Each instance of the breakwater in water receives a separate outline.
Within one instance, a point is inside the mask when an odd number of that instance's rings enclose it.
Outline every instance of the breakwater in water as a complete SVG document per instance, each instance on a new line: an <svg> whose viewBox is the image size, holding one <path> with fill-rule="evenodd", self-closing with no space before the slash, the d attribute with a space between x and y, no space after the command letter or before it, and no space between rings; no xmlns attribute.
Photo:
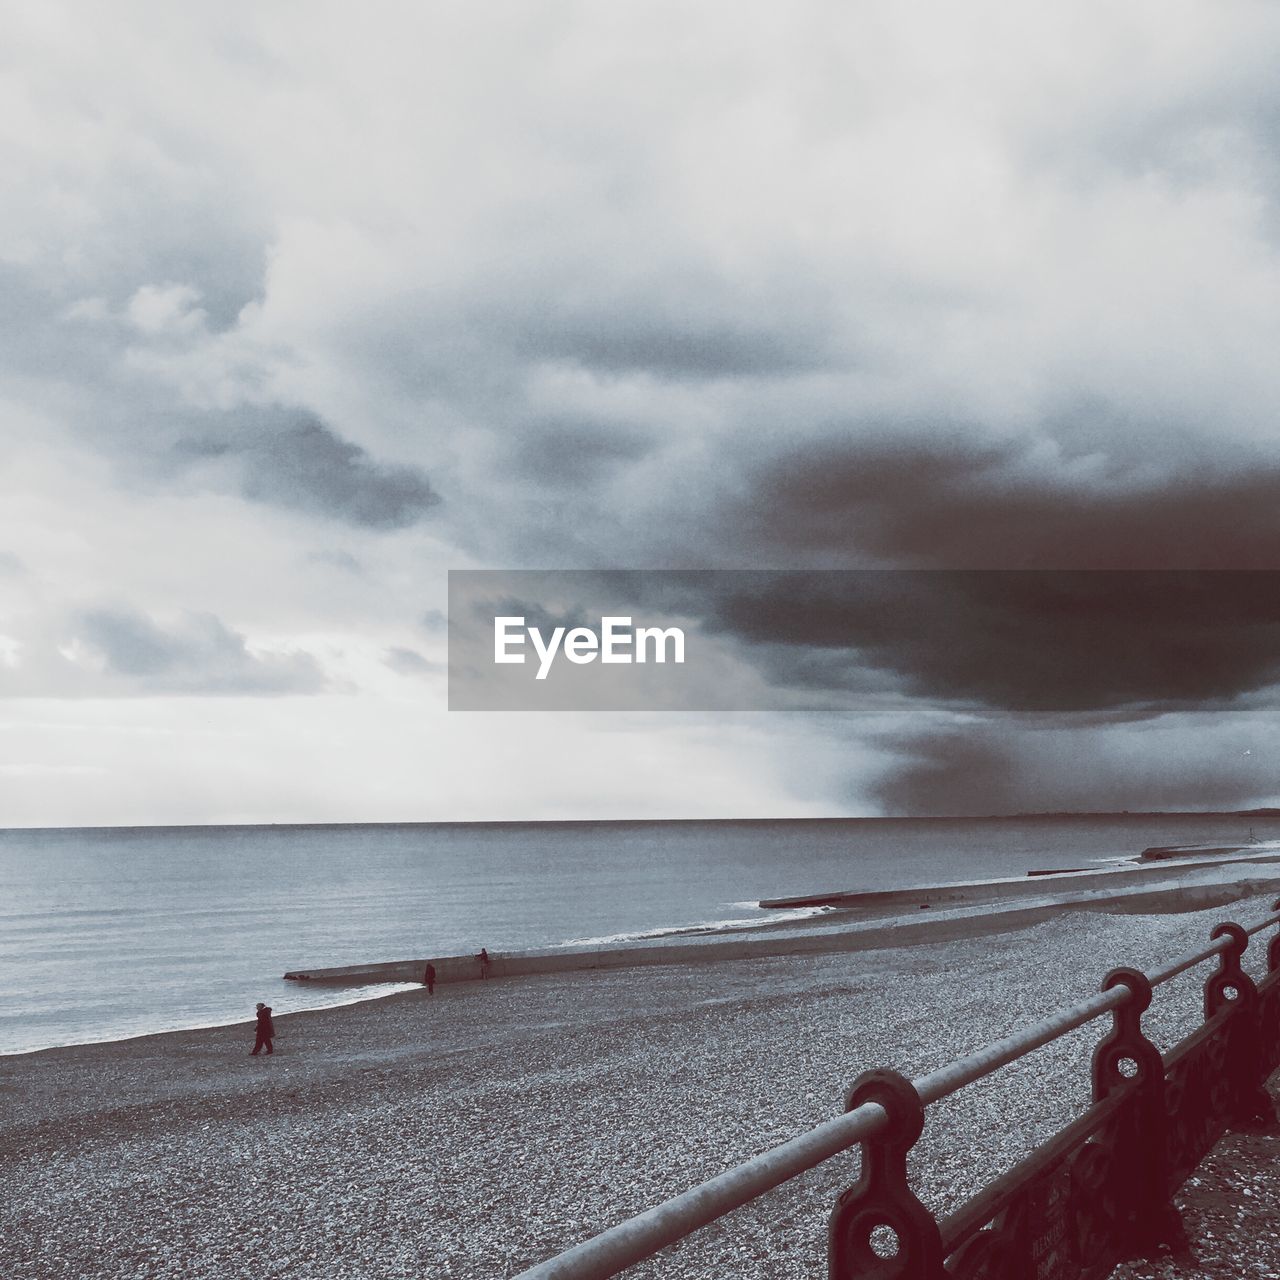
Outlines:
<svg viewBox="0 0 1280 1280"><path fill-rule="evenodd" d="M936 909L925 890L908 891L915 909L905 914L885 914L872 903L871 910L837 909L806 922L655 941L618 942L609 946L573 946L491 953L491 978L641 966L743 960L764 956L863 950L945 941L1024 928L1070 910L1146 913L1191 911L1209 908L1275 889L1280 883L1280 868L1237 867L1179 868L1180 877L1171 880L1167 866L1159 869L1163 879L1136 883L1115 880L1115 873L1103 872L1108 887L1056 886L1048 893L1043 879L973 883L971 901L957 903L950 895L962 886L940 886ZM290 970L283 976L290 981L344 985L421 981L428 962L434 966L438 984L481 979L478 955L453 955ZM999 886L1028 885L1028 891L1010 889L1002 901ZM897 899L897 892L876 896Z"/></svg>
<svg viewBox="0 0 1280 1280"><path fill-rule="evenodd" d="M816 907L855 909L870 913L889 914L894 911L1031 899L1062 888L1074 893L1083 890L1112 890L1169 881L1172 877L1212 869L1224 869L1228 879L1241 865L1280 865L1280 853L1269 851L1179 860L1176 865L1122 861L1112 866L1083 869L1035 871L1022 876L870 891L840 891L763 899L759 904L762 908L781 909Z"/></svg>

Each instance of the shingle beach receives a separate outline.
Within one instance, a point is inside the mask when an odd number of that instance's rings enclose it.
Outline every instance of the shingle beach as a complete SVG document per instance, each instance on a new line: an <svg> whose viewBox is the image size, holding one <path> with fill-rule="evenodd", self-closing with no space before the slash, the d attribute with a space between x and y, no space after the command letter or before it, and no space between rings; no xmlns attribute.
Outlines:
<svg viewBox="0 0 1280 1280"><path fill-rule="evenodd" d="M1119 963L1152 969L1203 941L1223 918L1251 924L1268 912L1273 895L1196 913L1131 916L1073 912L1010 934L906 947L472 982L295 1016L278 1000L276 1056L252 1059L251 1009L243 1026L177 1033L0 1059L0 1275L7 1280L101 1277L506 1277L839 1112L844 1086L866 1068L888 1066L916 1076L1095 991L1104 972ZM1096 1022L931 1109L925 1135L911 1158L918 1193L936 1211L952 1208L1088 1104L1088 1055L1104 1026ZM836 1158L632 1272L635 1276L799 1278L823 1275L826 1218L836 1193L857 1174L856 1151ZM1204 966L1161 989L1146 1024L1163 1048L1197 1021ZM1279 1259L1254 1257L1239 1274L1265 1274ZM1255 942L1247 959L1256 974L1265 948Z"/></svg>

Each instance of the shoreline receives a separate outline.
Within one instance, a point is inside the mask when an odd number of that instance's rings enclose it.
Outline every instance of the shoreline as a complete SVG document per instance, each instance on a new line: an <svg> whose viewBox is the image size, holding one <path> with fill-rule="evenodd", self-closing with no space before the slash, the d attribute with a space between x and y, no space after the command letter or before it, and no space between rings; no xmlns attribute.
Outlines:
<svg viewBox="0 0 1280 1280"><path fill-rule="evenodd" d="M251 1015L241 1015L230 1019L187 1026L140 1031L132 1034L106 1036L100 1039L82 1040L12 1051L0 1051L0 1065L31 1056L127 1044L142 1040L200 1034L250 1024L255 1020ZM349 999L336 1000L330 1003L293 1009L276 1015L277 1019L298 1017L346 1009L368 1003L375 1003L410 994L422 984L396 984L398 989L372 994L352 994Z"/></svg>
<svg viewBox="0 0 1280 1280"><path fill-rule="evenodd" d="M1232 863L1159 865L1160 882L1118 889L1047 893L1044 879L959 882L961 886L1027 885L1039 891L1011 904L989 901L930 910L926 920L916 912L895 916L838 907L796 919L765 921L732 929L708 929L699 935L684 931L597 946L577 944L493 954L492 978L506 980L683 965L699 966L764 959L937 946L1021 931L1073 911L1143 916L1196 912L1280 889L1280 864L1271 875L1245 875L1245 870L1269 859L1237 859ZM474 956L467 955L384 962L302 971L314 976L292 979L294 991L351 989L350 998L276 1012L276 1020L303 1018L412 996L423 989L419 978L428 959L436 966L438 987L479 982ZM0 1053L0 1065L34 1056L200 1034L244 1025L253 1020L244 1015L226 1020ZM362 995L361 988L384 985L395 989ZM882 896L918 895L922 890L893 890Z"/></svg>
<svg viewBox="0 0 1280 1280"><path fill-rule="evenodd" d="M1101 820L1113 821L1181 818L1280 819L1280 808L1266 807L1241 810L1068 810L983 814L859 815L812 815L649 817L602 818L476 819L336 820L320 822L270 821L115 824L81 824L68 826L24 825L0 827L0 836L7 832L165 832L207 829L303 829L310 830L371 827L437 827L620 826L720 823L727 824L799 823L1014 822Z"/></svg>

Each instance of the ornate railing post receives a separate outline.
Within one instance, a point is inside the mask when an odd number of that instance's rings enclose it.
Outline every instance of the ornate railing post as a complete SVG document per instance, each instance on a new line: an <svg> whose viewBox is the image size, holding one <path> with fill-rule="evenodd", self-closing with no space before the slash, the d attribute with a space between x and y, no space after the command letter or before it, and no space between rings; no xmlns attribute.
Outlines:
<svg viewBox="0 0 1280 1280"><path fill-rule="evenodd" d="M862 1143L862 1168L857 1182L840 1195L830 1217L828 1229L828 1273L830 1280L944 1280L942 1238L935 1218L912 1192L907 1182L906 1155L923 1131L925 1108L912 1082L894 1071L869 1071L858 1078L846 1096L846 1112L870 1102L879 1104L888 1115L888 1126ZM875 1232L888 1230L894 1239L878 1240Z"/></svg>
<svg viewBox="0 0 1280 1280"><path fill-rule="evenodd" d="M1218 968L1206 980L1204 991L1204 1010L1206 1020L1214 1017L1230 1004L1231 1008L1223 1026L1226 1048L1225 1066L1229 1093L1227 1120L1230 1126L1249 1126L1274 1121L1274 1109L1265 1087L1265 1071L1258 991L1253 979L1243 971L1242 958L1250 936L1240 924L1229 922L1215 926L1210 939L1229 938L1230 944L1220 952Z"/></svg>
<svg viewBox="0 0 1280 1280"><path fill-rule="evenodd" d="M1117 1089L1132 1084L1136 1090L1130 1113L1131 1123L1120 1141L1123 1176L1116 1181L1125 1189L1127 1203L1117 1206L1122 1248L1129 1256L1148 1255L1160 1246L1181 1247L1186 1239L1181 1217L1171 1201L1172 1188L1168 1165L1168 1127L1164 1093L1165 1077L1161 1051L1143 1032L1142 1016L1152 1002L1152 984L1145 974L1133 968L1117 968L1108 973L1100 988L1105 991L1124 986L1130 997L1113 1011L1113 1027L1095 1049L1092 1060L1093 1101L1100 1102ZM1124 1071L1124 1063L1132 1063L1132 1074Z"/></svg>

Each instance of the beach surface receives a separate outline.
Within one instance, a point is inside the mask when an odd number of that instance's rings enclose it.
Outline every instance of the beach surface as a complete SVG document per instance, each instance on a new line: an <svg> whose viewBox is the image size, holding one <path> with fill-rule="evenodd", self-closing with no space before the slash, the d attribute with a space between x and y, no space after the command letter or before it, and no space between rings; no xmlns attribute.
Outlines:
<svg viewBox="0 0 1280 1280"><path fill-rule="evenodd" d="M1274 893L1182 915L1070 912L1011 932L901 947L699 962L461 983L346 1007L291 1015L278 1006L276 1055L252 1059L251 1011L244 1024L0 1058L1 1275L8 1277L506 1277L840 1112L844 1087L871 1066L921 1074L1095 991L1106 969L1122 964L1152 969L1208 939L1209 928L1227 917L1250 925L1268 913ZM937 1212L948 1211L1087 1106L1089 1053L1105 1027L1097 1021L934 1107L910 1165L919 1195ZM739 1211L629 1275L672 1277L810 1277L824 1273L825 1221L837 1193L857 1175L857 1153L850 1151ZM1146 1024L1163 1049L1196 1025L1206 964L1161 988ZM1264 947L1254 943L1246 967L1259 974Z"/></svg>

